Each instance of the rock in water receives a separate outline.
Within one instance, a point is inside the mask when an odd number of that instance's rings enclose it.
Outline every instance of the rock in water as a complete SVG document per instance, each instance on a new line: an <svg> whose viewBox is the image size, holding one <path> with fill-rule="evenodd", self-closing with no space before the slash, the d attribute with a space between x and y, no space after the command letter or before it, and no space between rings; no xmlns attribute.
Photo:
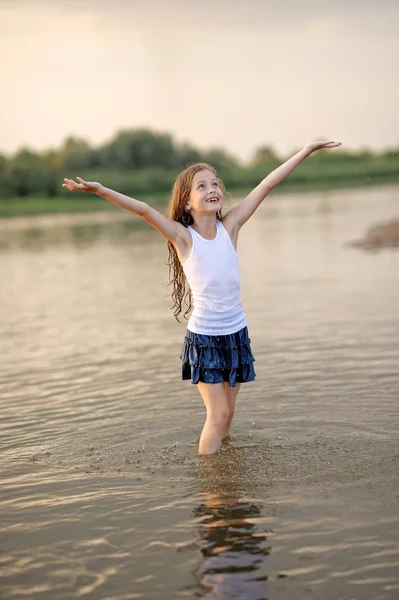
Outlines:
<svg viewBox="0 0 399 600"><path fill-rule="evenodd" d="M351 246L359 247L368 250L377 250L386 247L394 248L395 247L399 248L399 219L393 219L391 221L374 226L367 232L364 238L350 243Z"/></svg>

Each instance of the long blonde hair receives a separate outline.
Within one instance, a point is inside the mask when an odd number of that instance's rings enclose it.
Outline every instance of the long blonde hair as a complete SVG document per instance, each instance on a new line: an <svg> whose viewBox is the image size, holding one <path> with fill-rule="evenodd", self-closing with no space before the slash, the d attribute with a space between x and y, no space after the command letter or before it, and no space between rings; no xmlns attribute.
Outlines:
<svg viewBox="0 0 399 600"><path fill-rule="evenodd" d="M186 206L189 200L194 176L198 172L206 170L210 171L217 177L216 171L213 167L206 163L195 163L190 165L182 172L176 178L170 198L169 204L168 215L170 219L178 222L187 227L194 222L190 213L186 210ZM169 259L168 260L170 285L172 286L172 291L171 295L173 302L174 315L177 321L180 321L179 316L183 309L183 302L187 307L183 315L185 319L192 308L192 302L191 291L188 286L182 266L178 258L174 245L168 240ZM219 185L223 192L225 192L223 182L218 178ZM218 220L222 219L221 211L218 211L216 216Z"/></svg>

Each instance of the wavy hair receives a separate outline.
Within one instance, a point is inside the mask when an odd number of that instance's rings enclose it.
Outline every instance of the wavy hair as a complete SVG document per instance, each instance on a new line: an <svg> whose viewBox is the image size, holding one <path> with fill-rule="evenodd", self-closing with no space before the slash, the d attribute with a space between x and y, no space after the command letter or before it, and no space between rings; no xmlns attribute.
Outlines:
<svg viewBox="0 0 399 600"><path fill-rule="evenodd" d="M186 169L177 176L170 197L168 212L168 217L172 220L176 221L187 227L194 222L190 212L186 211L186 206L189 200L194 176L198 172L206 170L210 171L217 177L216 170L208 164L200 162L189 165ZM172 290L171 295L173 302L171 309L174 309L174 315L176 320L180 322L179 316L186 307L186 309L183 315L186 319L192 308L192 300L191 291L189 287L181 264L178 258L176 250L172 242L167 242L169 254L168 262L169 270L169 279ZM223 182L218 177L218 181L223 193L225 191ZM221 211L218 211L216 216L218 220L222 219Z"/></svg>

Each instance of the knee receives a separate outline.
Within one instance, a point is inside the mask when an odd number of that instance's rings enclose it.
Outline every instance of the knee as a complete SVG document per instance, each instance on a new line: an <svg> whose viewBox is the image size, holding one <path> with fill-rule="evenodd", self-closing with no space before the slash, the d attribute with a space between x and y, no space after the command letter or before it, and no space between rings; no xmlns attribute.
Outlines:
<svg viewBox="0 0 399 600"><path fill-rule="evenodd" d="M215 412L213 412L207 415L207 420L209 420L212 425L219 427L224 427L228 424L231 414L229 408L225 408L227 409L222 409Z"/></svg>
<svg viewBox="0 0 399 600"><path fill-rule="evenodd" d="M230 406L232 407L229 407L229 419L232 419L234 415L235 411L235 407L234 406Z"/></svg>

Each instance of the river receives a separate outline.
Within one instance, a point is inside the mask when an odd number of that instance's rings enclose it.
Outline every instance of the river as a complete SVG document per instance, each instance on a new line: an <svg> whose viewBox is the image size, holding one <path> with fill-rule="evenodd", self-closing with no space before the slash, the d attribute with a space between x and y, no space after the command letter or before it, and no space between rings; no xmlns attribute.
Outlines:
<svg viewBox="0 0 399 600"><path fill-rule="evenodd" d="M230 439L214 457L199 457L197 447L205 412L195 385L180 380L180 351L186 326L175 322L170 306L166 243L152 228L123 210L101 214L5 219L0 222L1 307L0 340L1 475L0 576L2 599L66 600L72 598L127 600L221 599L226 600L356 599L393 600L399 597L398 433L399 367L399 251L390 249L370 253L350 247L347 243L362 236L370 226L399 215L399 187L374 188L272 195L240 232L239 249L243 299L255 359L256 381L241 386Z"/></svg>

